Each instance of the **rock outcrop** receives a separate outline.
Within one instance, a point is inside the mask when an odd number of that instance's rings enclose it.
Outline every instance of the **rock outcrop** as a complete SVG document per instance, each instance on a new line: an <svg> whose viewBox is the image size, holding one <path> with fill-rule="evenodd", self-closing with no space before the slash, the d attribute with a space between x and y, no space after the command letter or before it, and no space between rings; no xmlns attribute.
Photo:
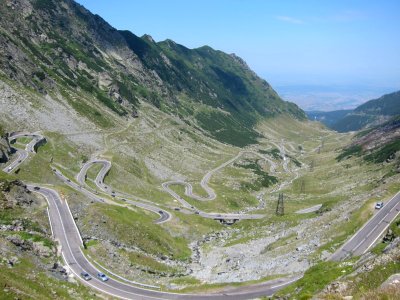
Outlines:
<svg viewBox="0 0 400 300"><path fill-rule="evenodd" d="M0 137L0 163L5 163L9 160L9 156L11 153L11 147L9 143L8 136L6 135Z"/></svg>

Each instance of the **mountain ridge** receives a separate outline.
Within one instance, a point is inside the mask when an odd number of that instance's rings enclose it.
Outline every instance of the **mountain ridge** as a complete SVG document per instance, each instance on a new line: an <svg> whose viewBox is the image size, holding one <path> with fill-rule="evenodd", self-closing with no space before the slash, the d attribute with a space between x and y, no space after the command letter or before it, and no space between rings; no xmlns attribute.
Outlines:
<svg viewBox="0 0 400 300"><path fill-rule="evenodd" d="M0 44L4 45L1 50L3 58L0 62L5 80L14 78L24 86L29 86L40 94L59 94L63 97L72 91L84 96L80 101L68 100L69 105L92 121L96 115L103 115L102 108L97 110L97 104L90 103L96 100L106 107L109 112L123 117L136 113L140 106L140 101L146 101L166 112L175 114L186 122L205 131L210 136L220 141L239 146L243 146L257 142L258 134L254 129L255 124L264 118L282 114L288 114L301 120L305 119L304 113L297 105L282 100L267 82L256 75L242 59L207 46L191 49L169 40L156 42L148 35L140 37L126 30L117 30L97 15L93 15L81 5L71 0L56 2L49 0L23 0L19 1L9 1L0 9L3 17L0 23ZM8 23L16 24L13 28L9 29ZM85 98L92 98L88 103ZM64 95L60 92L65 88Z"/></svg>
<svg viewBox="0 0 400 300"><path fill-rule="evenodd" d="M354 131L382 124L390 119L390 118L400 114L400 91L386 94L379 98L370 100L354 109L353 111L345 116L334 124L333 124L331 128L340 132Z"/></svg>

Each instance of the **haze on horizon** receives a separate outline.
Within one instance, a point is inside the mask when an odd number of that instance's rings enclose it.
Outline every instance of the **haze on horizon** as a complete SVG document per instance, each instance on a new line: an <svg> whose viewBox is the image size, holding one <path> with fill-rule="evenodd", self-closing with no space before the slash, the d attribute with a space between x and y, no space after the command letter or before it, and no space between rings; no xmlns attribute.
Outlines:
<svg viewBox="0 0 400 300"><path fill-rule="evenodd" d="M161 0L135 1L123 0L113 1L79 0L77 2L99 15L116 28L129 30L138 35L149 34L157 41L169 39L190 48L194 48L206 45L228 53L235 53L244 59L254 71L269 82L284 98L296 102L304 109L317 109L328 110L342 108L351 108L365 101L400 88L400 39L398 39L400 2L396 0L379 1L345 0L325 2L314 0L297 1L229 0L208 0L196 1L174 0L165 1Z"/></svg>

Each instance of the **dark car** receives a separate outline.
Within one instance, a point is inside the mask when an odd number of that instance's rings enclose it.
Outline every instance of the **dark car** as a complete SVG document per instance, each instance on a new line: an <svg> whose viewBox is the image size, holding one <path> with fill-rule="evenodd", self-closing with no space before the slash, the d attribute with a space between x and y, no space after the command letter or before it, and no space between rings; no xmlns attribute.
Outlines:
<svg viewBox="0 0 400 300"><path fill-rule="evenodd" d="M174 208L175 211L180 211L180 208Z"/></svg>
<svg viewBox="0 0 400 300"><path fill-rule="evenodd" d="M82 271L81 274L80 274L83 279L87 281L92 279L92 278L86 271Z"/></svg>
<svg viewBox="0 0 400 300"><path fill-rule="evenodd" d="M35 185L34 190L40 190L40 187L36 186Z"/></svg>

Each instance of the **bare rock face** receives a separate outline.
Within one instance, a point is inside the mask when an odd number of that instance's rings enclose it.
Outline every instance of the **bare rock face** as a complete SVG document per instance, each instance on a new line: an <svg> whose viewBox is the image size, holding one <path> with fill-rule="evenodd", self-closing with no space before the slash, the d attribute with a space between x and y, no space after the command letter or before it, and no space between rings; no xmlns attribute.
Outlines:
<svg viewBox="0 0 400 300"><path fill-rule="evenodd" d="M43 244L43 242L33 242L32 245L32 249L34 253L38 256L43 257L49 257L52 255L52 251L51 248L48 247Z"/></svg>
<svg viewBox="0 0 400 300"><path fill-rule="evenodd" d="M0 163L5 163L9 160L9 156L11 153L11 147L7 136L3 136L5 137L0 137Z"/></svg>
<svg viewBox="0 0 400 300"><path fill-rule="evenodd" d="M20 236L16 234L15 235L11 235L7 237L7 240L19 248L20 250L25 251L32 251L36 256L43 257L50 257L52 254L52 249L44 245L43 241L35 242L31 240L24 239Z"/></svg>
<svg viewBox="0 0 400 300"><path fill-rule="evenodd" d="M21 236L17 235L11 235L7 237L7 240L16 246L23 251L31 251L32 249L32 243L31 241L22 239Z"/></svg>
<svg viewBox="0 0 400 300"><path fill-rule="evenodd" d="M325 288L324 292L332 294L339 294L341 295L347 291L348 285L346 282L334 281L336 282L333 282Z"/></svg>
<svg viewBox="0 0 400 300"><path fill-rule="evenodd" d="M38 199L31 193L27 190L25 185L19 180L13 181L0 181L0 210L5 209L11 209L15 207L32 208L36 207L41 204Z"/></svg>

